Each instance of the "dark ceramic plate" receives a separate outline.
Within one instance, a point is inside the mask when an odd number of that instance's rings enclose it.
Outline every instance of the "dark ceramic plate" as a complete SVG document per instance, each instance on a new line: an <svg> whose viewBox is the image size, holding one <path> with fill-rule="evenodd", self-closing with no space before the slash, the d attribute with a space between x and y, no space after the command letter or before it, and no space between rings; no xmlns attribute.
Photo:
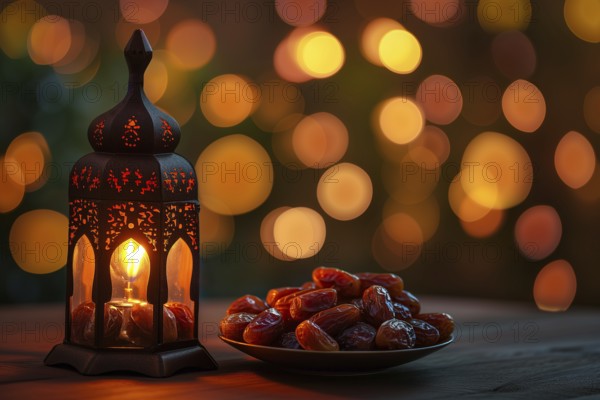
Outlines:
<svg viewBox="0 0 600 400"><path fill-rule="evenodd" d="M452 342L453 338L433 346L401 350L321 352L317 351L297 350L257 345L249 344L232 340L219 336L221 340L235 348L257 359L274 364L287 369L310 374L345 375L372 373L407 363L426 356L443 348Z"/></svg>

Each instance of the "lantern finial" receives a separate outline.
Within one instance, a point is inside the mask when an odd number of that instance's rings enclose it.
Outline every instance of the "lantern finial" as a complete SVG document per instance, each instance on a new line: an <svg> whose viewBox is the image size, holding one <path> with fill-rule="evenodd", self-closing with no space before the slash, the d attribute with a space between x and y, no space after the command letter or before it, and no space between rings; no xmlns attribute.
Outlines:
<svg viewBox="0 0 600 400"><path fill-rule="evenodd" d="M125 57L129 68L130 78L130 83L143 83L143 79L144 73L152 58L152 48L143 30L137 28L133 33L124 50Z"/></svg>

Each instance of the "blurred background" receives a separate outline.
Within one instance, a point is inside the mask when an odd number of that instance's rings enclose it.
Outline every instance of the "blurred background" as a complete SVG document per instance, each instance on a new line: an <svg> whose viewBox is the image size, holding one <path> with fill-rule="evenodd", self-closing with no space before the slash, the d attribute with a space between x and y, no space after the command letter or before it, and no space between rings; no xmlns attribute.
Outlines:
<svg viewBox="0 0 600 400"><path fill-rule="evenodd" d="M147 96L179 121L183 134L177 151L196 165L200 186L203 297L263 294L271 287L302 284L316 265L336 266L351 271L397 272L413 293L525 300L547 311L565 311L571 304L600 305L600 271L598 267L600 227L600 174L595 153L600 143L600 5L596 0L539 1L519 0L266 0L195 1L143 0L62 2L23 0L0 3L0 303L55 302L64 300L67 231L68 173L75 160L92 150L85 135L91 119L119 103L127 87L127 70L121 51L134 29L143 28L155 51L144 80Z"/></svg>

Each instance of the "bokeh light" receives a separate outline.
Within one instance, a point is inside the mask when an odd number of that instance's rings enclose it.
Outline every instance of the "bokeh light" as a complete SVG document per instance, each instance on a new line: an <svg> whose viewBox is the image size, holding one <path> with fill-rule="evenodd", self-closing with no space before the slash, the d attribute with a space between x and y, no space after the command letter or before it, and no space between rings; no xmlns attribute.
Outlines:
<svg viewBox="0 0 600 400"><path fill-rule="evenodd" d="M591 204L600 201L600 168L595 168L592 176L590 180L582 187L575 191L575 193L579 199Z"/></svg>
<svg viewBox="0 0 600 400"><path fill-rule="evenodd" d="M372 240L372 253L374 258L381 267L389 271L399 271L409 267L418 259L421 253L423 241L423 235L420 226L416 220L408 214L402 213L397 213L387 217L382 224L378 227Z"/></svg>
<svg viewBox="0 0 600 400"><path fill-rule="evenodd" d="M325 212L330 216L338 220L346 221L354 219L363 214L369 206L371 202L373 194L373 188L371 180L368 174L361 168L354 164L348 163L341 163L333 166L324 172L319 181L317 187L317 198L320 205Z"/></svg>
<svg viewBox="0 0 600 400"><path fill-rule="evenodd" d="M200 107L204 115L209 122L215 126L220 127L228 127L236 125L240 123L249 116L258 104L260 97L259 87L255 84L238 75L230 74L224 74L216 77L210 80L204 87L200 96Z"/></svg>
<svg viewBox="0 0 600 400"><path fill-rule="evenodd" d="M403 214L408 215L418 222L424 241L431 239L438 230L440 219L440 208L435 196L431 196L423 201L412 205L407 205L399 203L392 198L390 198L385 202L382 213L384 222L389 217L395 214Z"/></svg>
<svg viewBox="0 0 600 400"><path fill-rule="evenodd" d="M300 40L306 35L317 30L313 28L298 28L293 30L290 34L281 41L276 48L273 57L273 66L278 76L287 81L298 83L305 82L313 78L312 76L305 72L298 64L298 53L297 51Z"/></svg>
<svg viewBox="0 0 600 400"><path fill-rule="evenodd" d="M424 168L413 162L405 162L398 164L385 164L382 169L382 179L386 190L394 200L403 205L413 205L421 202L428 198L434 191L441 176L439 168L431 170Z"/></svg>
<svg viewBox="0 0 600 400"><path fill-rule="evenodd" d="M296 47L297 62L298 66L308 75L314 78L326 78L331 76L338 72L344 64L345 58L345 52L340 42L335 36L330 33L322 31L315 31L307 34L300 39Z"/></svg>
<svg viewBox="0 0 600 400"><path fill-rule="evenodd" d="M70 20L71 42L70 48L64 58L53 64L55 71L61 74L74 74L79 73L91 65L94 60L97 56L99 48L99 40L88 35L84 24L75 20Z"/></svg>
<svg viewBox="0 0 600 400"><path fill-rule="evenodd" d="M469 222L473 222L481 220L489 213L491 212L491 207L480 204L477 202L465 192L461 180L462 176L471 172L467 169L465 169L453 179L449 186L448 197L449 205L456 216L462 221Z"/></svg>
<svg viewBox="0 0 600 400"><path fill-rule="evenodd" d="M412 14L421 20L431 25L440 25L453 24L460 20L464 5L462 0L410 0L410 9Z"/></svg>
<svg viewBox="0 0 600 400"><path fill-rule="evenodd" d="M535 50L529 38L521 32L517 31L510 31L501 33L495 37L492 43L492 54L494 62L497 68L509 79L528 78L534 73L536 66L537 58Z"/></svg>
<svg viewBox="0 0 600 400"><path fill-rule="evenodd" d="M600 42L600 4L598 1L590 0L566 0L564 4L564 16L566 24L575 36L587 42L596 43Z"/></svg>
<svg viewBox="0 0 600 400"><path fill-rule="evenodd" d="M594 149L588 140L581 134L574 131L570 131L562 137L557 146L554 157L554 162L555 168L561 180L568 186L574 189L577 189L585 185L591 178L596 167L596 159Z"/></svg>
<svg viewBox="0 0 600 400"><path fill-rule="evenodd" d="M259 143L247 136L239 134L235 134L218 139L205 148L198 158L195 168L198 178L199 198L201 205L207 207L212 211L224 215L238 215L254 210L266 200L271 192L273 181L273 169L271 161L267 152Z"/></svg>
<svg viewBox="0 0 600 400"><path fill-rule="evenodd" d="M315 23L325 15L327 4L326 0L275 0L275 9L280 18L286 23L292 26L307 26Z"/></svg>
<svg viewBox="0 0 600 400"><path fill-rule="evenodd" d="M570 263L565 260L561 259L549 263L540 270L535 280L533 290L533 295L537 306L540 310L553 312L566 311L570 306L574 299L577 289L577 282L575 273Z"/></svg>
<svg viewBox="0 0 600 400"><path fill-rule="evenodd" d="M25 189L24 185L19 182L22 182L20 169L17 169L15 164L9 165L7 166L4 161L4 157L0 156L0 193L3 193L0 197L0 213L6 213L11 211L18 207L24 197ZM16 180L8 175L18 175Z"/></svg>
<svg viewBox="0 0 600 400"><path fill-rule="evenodd" d="M71 46L71 31L70 26L67 20L57 15L49 15L37 21L32 27L28 39L28 49L31 60L35 63L41 65L49 65L54 64L62 60L67 54Z"/></svg>
<svg viewBox="0 0 600 400"><path fill-rule="evenodd" d="M492 78L485 76L479 76L474 78L467 80L462 87L462 91L464 94L464 102L462 112L462 116L469 122L474 125L485 127L491 125L497 120L501 113L501 107L502 91L499 86Z"/></svg>
<svg viewBox="0 0 600 400"><path fill-rule="evenodd" d="M346 152L348 145L348 131L342 121L330 113L320 112L305 117L295 126L292 136L292 142L293 150L297 158L304 166L317 169L328 167L340 160Z"/></svg>
<svg viewBox="0 0 600 400"><path fill-rule="evenodd" d="M284 211L278 216L273 225L273 235L275 243L286 259L305 259L316 255L322 248L326 238L326 228L325 223L321 215L312 209L305 207L295 207Z"/></svg>
<svg viewBox="0 0 600 400"><path fill-rule="evenodd" d="M169 32L166 39L166 49L169 53L174 66L186 70L192 70L200 68L209 62L214 55L216 48L216 38L210 26L199 20L193 19L187 19L176 24Z"/></svg>
<svg viewBox="0 0 600 400"><path fill-rule="evenodd" d="M420 64L422 57L422 51L421 46L417 38L411 33L402 29L394 29L384 34L379 43L379 57L383 65L391 71L400 74L408 74L414 71Z"/></svg>
<svg viewBox="0 0 600 400"><path fill-rule="evenodd" d="M467 167L468 171L462 173L460 181L465 193L477 203L487 208L506 209L521 203L529 194L533 180L533 168L528 154L518 142L508 136L494 132L483 132L476 137L467 145L462 160L462 165Z"/></svg>
<svg viewBox="0 0 600 400"><path fill-rule="evenodd" d="M396 144L406 144L417 138L424 126L424 118L421 110L416 103L407 98L401 97L395 97L384 101L378 105L374 111L375 127L376 131L381 132L385 138Z"/></svg>
<svg viewBox="0 0 600 400"><path fill-rule="evenodd" d="M477 5L477 16L480 26L485 30L489 32L500 32L514 30L524 30L530 24L532 13L532 7L529 0L480 0Z"/></svg>
<svg viewBox="0 0 600 400"><path fill-rule="evenodd" d="M595 132L600 134L600 112L597 111L600 110L600 86L596 86L588 91L584 99L584 104L583 108L584 118L589 128Z"/></svg>
<svg viewBox="0 0 600 400"><path fill-rule="evenodd" d="M34 0L18 0L3 8L0 14L0 47L9 58L18 59L27 55L27 49L28 35L37 18L45 15L45 11L44 7ZM30 10L30 13L22 13L17 10Z"/></svg>
<svg viewBox="0 0 600 400"><path fill-rule="evenodd" d="M291 129L292 125L280 124L286 117L295 114L300 114L304 112L305 104L305 100L299 87L294 84L278 79L274 78L263 81L260 86L261 99L256 110L252 115L252 119L257 126L264 131L269 132L276 132Z"/></svg>
<svg viewBox="0 0 600 400"><path fill-rule="evenodd" d="M293 144L294 128L305 116L303 114L295 113L283 118L276 126L275 130L277 133L271 136L271 141L272 149L276 157L282 165L291 170L299 170L307 168L298 158L295 152Z"/></svg>
<svg viewBox="0 0 600 400"><path fill-rule="evenodd" d="M450 142L447 136L442 129L432 125L427 125L422 130L418 137L408 144L409 148L408 155L412 161L416 162L420 166L424 164L426 169L433 169L434 167L438 167L448 159L450 152ZM427 164L430 159L429 155L430 154L434 156L435 165ZM424 152L425 149L429 154Z"/></svg>
<svg viewBox="0 0 600 400"><path fill-rule="evenodd" d="M231 243L235 230L235 226L233 217L228 215L222 215L212 212L206 207L201 207L199 216L200 220L200 229L199 233L200 239L201 251L202 257L209 257L217 255L223 252Z"/></svg>
<svg viewBox="0 0 600 400"><path fill-rule="evenodd" d="M116 25L115 30L115 37L119 48L124 48L128 42L131 36L131 33L136 29L143 29L149 42L155 51L158 43L161 37L161 25L159 20L155 20L151 22L141 25L131 23L125 20L119 20Z"/></svg>
<svg viewBox="0 0 600 400"><path fill-rule="evenodd" d="M6 152L4 160L4 169L6 172L6 177L13 180L19 185L25 186L27 191L33 191L38 189L43 186L48 179L45 168L51 157L48 145L43 135L38 132L26 132L16 137L9 145Z"/></svg>
<svg viewBox="0 0 600 400"><path fill-rule="evenodd" d="M533 260L540 260L549 256L556 248L561 240L562 232L562 225L560 217L553 207L545 205L539 205L530 208L523 212L519 217L516 223L514 233L517 246L521 253L527 258Z"/></svg>
<svg viewBox="0 0 600 400"><path fill-rule="evenodd" d="M472 221L466 221L461 219L460 222L462 228L469 236L480 239L486 238L491 236L499 230L505 218L506 211L504 210L493 209L480 219Z"/></svg>
<svg viewBox="0 0 600 400"><path fill-rule="evenodd" d="M166 91L169 79L168 69L163 61L160 57L154 56L152 61L147 68L144 75L144 91L150 101L154 103L159 101Z"/></svg>
<svg viewBox="0 0 600 400"><path fill-rule="evenodd" d="M9 239L10 252L14 260L20 268L27 272L35 274L46 274L54 272L60 269L66 264L68 251L68 220L66 216L53 210L39 209L21 214L14 222L10 230Z"/></svg>
<svg viewBox="0 0 600 400"><path fill-rule="evenodd" d="M120 0L120 10L123 17L127 22L138 24L146 24L156 20L164 13L168 6L170 0Z"/></svg>
<svg viewBox="0 0 600 400"><path fill-rule="evenodd" d="M445 125L449 124L455 120L460 114L463 104L463 98L460 90L456 84L448 77L441 75L431 75L421 82L417 90L416 99L423 109L426 119L436 124Z"/></svg>
<svg viewBox="0 0 600 400"><path fill-rule="evenodd" d="M540 127L544 120L546 113L546 103L543 94L533 83L520 79L512 83L505 91L502 98L502 109L505 116L509 123L514 127L524 132L530 133L535 131Z"/></svg>
<svg viewBox="0 0 600 400"><path fill-rule="evenodd" d="M290 258L286 257L279 247L278 247L274 237L274 226L276 221L282 213L290 209L292 207L284 206L275 209L268 213L262 220L260 228L260 235L263 246L270 255L279 260L286 261L290 261Z"/></svg>
<svg viewBox="0 0 600 400"><path fill-rule="evenodd" d="M386 33L393 30L404 29L402 25L395 20L388 18L378 18L369 22L364 29L361 36L360 49L364 57L373 64L379 66L383 66L379 53L379 47L381 40Z"/></svg>

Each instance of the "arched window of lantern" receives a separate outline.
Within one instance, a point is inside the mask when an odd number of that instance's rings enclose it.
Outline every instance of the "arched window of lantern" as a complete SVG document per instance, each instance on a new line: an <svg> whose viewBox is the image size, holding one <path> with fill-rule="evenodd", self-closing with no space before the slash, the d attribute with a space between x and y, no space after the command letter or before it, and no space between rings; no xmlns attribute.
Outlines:
<svg viewBox="0 0 600 400"><path fill-rule="evenodd" d="M90 241L86 235L82 235L75 244L72 256L73 292L70 301L70 309L72 317L71 334L71 340L76 343L92 345L94 341L94 318L95 304L92 300L92 291L95 273L95 254L94 249Z"/></svg>
<svg viewBox="0 0 600 400"><path fill-rule="evenodd" d="M194 263L193 254L188 245L181 237L170 248L167 256L166 269L166 273L168 289L168 299L165 305L164 341L187 340L194 338L194 303L191 299L191 292L190 282L192 282L192 275ZM171 320L175 321L177 335L173 335Z"/></svg>
<svg viewBox="0 0 600 400"><path fill-rule="evenodd" d="M105 322L104 331L104 339L107 345L119 347L146 347L151 345L153 336L153 305L148 303L147 297L150 272L150 260L146 249L137 241L131 237L119 243L112 254L110 260L110 270L112 293L111 301L105 304L104 315Z"/></svg>

